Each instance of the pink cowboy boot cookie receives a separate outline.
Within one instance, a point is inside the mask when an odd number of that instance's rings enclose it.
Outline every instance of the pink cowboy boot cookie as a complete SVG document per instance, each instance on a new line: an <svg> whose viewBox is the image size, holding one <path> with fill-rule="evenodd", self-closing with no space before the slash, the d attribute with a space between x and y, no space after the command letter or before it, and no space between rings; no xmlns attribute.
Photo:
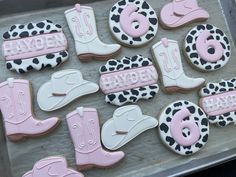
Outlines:
<svg viewBox="0 0 236 177"><path fill-rule="evenodd" d="M92 108L86 108L80 107L67 115L67 121L70 132L74 145L76 153L76 163L79 170L85 170L94 167L102 168L106 168L114 165L123 159L125 155L122 151L114 152L109 152L104 150L101 145L99 120L98 115L96 109Z"/></svg>
<svg viewBox="0 0 236 177"><path fill-rule="evenodd" d="M0 107L3 117L4 124L7 137L12 141L16 141L21 140L27 137L32 137L44 135L52 131L59 125L60 121L59 119L55 117L47 119L42 121L35 119L32 112L32 107L30 89L30 81L10 78L8 80L0 84Z"/></svg>

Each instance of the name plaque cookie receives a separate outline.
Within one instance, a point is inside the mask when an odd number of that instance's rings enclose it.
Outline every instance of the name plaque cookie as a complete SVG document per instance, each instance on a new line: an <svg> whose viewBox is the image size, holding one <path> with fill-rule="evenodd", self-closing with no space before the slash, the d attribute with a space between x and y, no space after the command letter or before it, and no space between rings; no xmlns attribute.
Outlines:
<svg viewBox="0 0 236 177"><path fill-rule="evenodd" d="M53 68L59 65L68 59L67 45L67 41L65 36L60 25L53 24L50 20L45 20L38 23L31 23L24 25L17 24L10 27L9 31L5 32L3 36L4 41L2 46L4 57L6 61L6 65L9 70L15 70L19 73L24 73L29 71L33 69L38 70L45 68Z"/></svg>
<svg viewBox="0 0 236 177"><path fill-rule="evenodd" d="M200 105L206 113L208 116L209 122L212 123L216 124L222 127L226 126L231 123L234 123L236 120L236 78L232 78L232 79L225 81L227 80L222 80L221 82L217 83L208 83L205 87L201 89L200 94L201 98L200 101Z"/></svg>
<svg viewBox="0 0 236 177"><path fill-rule="evenodd" d="M126 57L120 60L116 60L112 59L108 61L105 65L100 68L101 77L100 80L100 86L102 91L106 94L106 99L105 97L106 102L117 105L122 105L128 102L134 103L140 99L150 99L158 92L159 88L157 84L158 76L157 72L155 68L152 63L152 59L142 57L141 55L137 55L130 58Z"/></svg>

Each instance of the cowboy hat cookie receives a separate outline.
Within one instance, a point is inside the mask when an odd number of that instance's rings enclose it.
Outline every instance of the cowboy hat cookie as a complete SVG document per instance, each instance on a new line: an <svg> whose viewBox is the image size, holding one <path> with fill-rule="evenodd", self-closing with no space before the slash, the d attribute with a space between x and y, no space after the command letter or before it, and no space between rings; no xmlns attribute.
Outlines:
<svg viewBox="0 0 236 177"><path fill-rule="evenodd" d="M45 111L53 111L59 109L68 104L74 100L82 96L93 93L97 92L99 89L98 85L92 82L83 79L81 72L79 70L70 69L66 70L58 71L51 76L51 80L42 85L39 90L37 96L37 100L40 108Z"/></svg>
<svg viewBox="0 0 236 177"><path fill-rule="evenodd" d="M9 30L3 34L3 39L4 39L2 47L7 69L16 71L19 73L24 73L34 69L35 70L40 70L46 68L53 68L59 65L64 62L68 59L67 45L67 41L65 36L60 25L56 24L49 20L45 20L37 23L31 23L23 25L22 24L18 24L11 26Z"/></svg>
<svg viewBox="0 0 236 177"><path fill-rule="evenodd" d="M107 151L102 147L101 142L99 119L97 110L93 108L78 107L76 110L70 113L66 116L67 122L72 140L74 145L76 158L76 163L78 170L84 170L89 169L94 167L101 168L105 168L112 167L123 159L125 155L122 151L112 152Z"/></svg>
<svg viewBox="0 0 236 177"><path fill-rule="evenodd" d="M185 91L190 91L197 88L203 84L204 84L205 80L206 79L200 78L191 78L185 75L181 59L178 42L173 40L170 40L166 38L162 38L162 40L154 45L153 47L152 45L152 53L159 68L161 72L162 80L164 86L164 90L168 92Z"/></svg>
<svg viewBox="0 0 236 177"><path fill-rule="evenodd" d="M97 31L96 22L94 12L92 7L86 6L81 6L80 4L76 4L74 8L65 11L65 16L70 30L75 41L75 45L76 51L78 56L81 61L87 61L93 59L98 59L103 60L108 59L120 52L121 46L117 44L106 44L101 41L98 36Z"/></svg>
<svg viewBox="0 0 236 177"><path fill-rule="evenodd" d="M63 177L84 177L84 175L70 168L68 168L67 162L65 158L61 156L52 156L39 160L41 161L36 162L32 170L29 171L22 176L23 177L50 177L54 176Z"/></svg>
<svg viewBox="0 0 236 177"><path fill-rule="evenodd" d="M219 69L226 65L230 58L231 53L231 49L229 40L224 32L218 28L212 25L208 24L202 24L195 27L191 30L190 30L185 39L185 49L184 51L191 65L198 69L202 71L214 71Z"/></svg>
<svg viewBox="0 0 236 177"><path fill-rule="evenodd" d="M9 78L7 81L0 83L0 94L1 92L0 101L0 109L2 113L5 130L7 137L12 141L17 141L22 140L29 137L31 138L40 136L48 134L52 131L58 126L60 122L59 118L55 117L50 118L45 120L37 120L32 112L32 107L31 90L29 81L20 79Z"/></svg>
<svg viewBox="0 0 236 177"><path fill-rule="evenodd" d="M141 110L139 106L135 105L127 105L129 106L124 106L117 109L115 111L112 118L105 122L102 128L102 132L101 133L103 145L107 148L111 150L115 150L118 149L123 146L136 137L140 134L149 129L151 129L157 126L158 125L158 121L154 118L150 116L144 115L143 115Z"/></svg>
<svg viewBox="0 0 236 177"><path fill-rule="evenodd" d="M159 131L161 139L165 145L178 154L183 155L190 155L195 153L201 149L207 142L209 134L209 124L206 116L202 109L193 103L184 100L180 100L172 103L165 107L161 113L159 117Z"/></svg>
<svg viewBox="0 0 236 177"><path fill-rule="evenodd" d="M221 82L217 83L209 83L204 87L200 90L200 94L201 98L199 104L200 102L200 107L205 111L208 116L208 118L209 122L213 124L217 124L218 126L223 127L236 122L236 78L233 78L229 80L222 80Z"/></svg>
<svg viewBox="0 0 236 177"><path fill-rule="evenodd" d="M207 11L198 6L198 4L197 0L171 0L173 1L167 4L161 9L160 16L161 23L165 29L166 28L171 29L183 26L183 25L191 23L197 21L203 21L208 19L209 17L209 15Z"/></svg>
<svg viewBox="0 0 236 177"><path fill-rule="evenodd" d="M157 84L158 75L156 70L152 63L152 60L148 58L144 58L142 55L137 55L132 57L125 57L120 60L110 59L105 65L100 68L100 75L101 73L100 81L100 85L102 92L106 94L105 99L106 102L119 106L129 102L134 103L141 99L148 99L153 98L155 94L160 90Z"/></svg>
<svg viewBox="0 0 236 177"><path fill-rule="evenodd" d="M134 47L142 46L143 45L151 41L155 36L157 32L158 28L158 19L154 9L145 1L143 0L120 0L111 8L109 18L109 24L110 30L114 37L121 43L127 46Z"/></svg>

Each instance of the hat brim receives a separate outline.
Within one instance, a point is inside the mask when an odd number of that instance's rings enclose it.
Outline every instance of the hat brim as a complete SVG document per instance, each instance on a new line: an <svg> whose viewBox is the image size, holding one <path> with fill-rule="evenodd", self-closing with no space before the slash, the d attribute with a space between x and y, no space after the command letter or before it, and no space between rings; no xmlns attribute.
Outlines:
<svg viewBox="0 0 236 177"><path fill-rule="evenodd" d="M118 134L116 133L116 129L114 119L110 119L106 122L104 124L102 128L101 136L103 145L108 149L112 150L116 150L118 149L136 137L145 131L149 129L151 129L157 126L158 124L158 123L157 119L154 118L149 116L143 115L143 119L137 124L131 128L127 134Z"/></svg>
<svg viewBox="0 0 236 177"><path fill-rule="evenodd" d="M53 93L52 86L52 82L50 81L41 86L38 92L37 97L38 104L41 109L45 111L51 111L56 110L68 104L74 100L82 96L93 93L97 92L99 90L99 86L96 84L95 83L84 80L85 82L85 84L79 85L70 90L66 95L58 96L54 96Z"/></svg>

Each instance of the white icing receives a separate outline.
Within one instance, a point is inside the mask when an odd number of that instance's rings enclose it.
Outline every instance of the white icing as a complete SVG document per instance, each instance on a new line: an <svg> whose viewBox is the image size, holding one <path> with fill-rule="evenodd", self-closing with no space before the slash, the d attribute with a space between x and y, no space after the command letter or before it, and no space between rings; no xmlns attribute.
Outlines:
<svg viewBox="0 0 236 177"><path fill-rule="evenodd" d="M129 0L125 0L126 5L119 5L120 0L115 4L114 4L110 11L109 20L109 26L110 30L115 38L120 42L127 46L139 47L151 41L155 36L157 34L158 28L158 19L154 9L149 4L149 8L147 9L141 8L144 2L148 3L146 1L140 0L136 0L132 2L129 2ZM122 27L120 21L119 22L115 22L115 21L111 19L113 15L118 16L121 21L121 14L120 9L123 9L129 5L135 5L138 9L138 10L130 14L131 15L126 18L130 18L133 19L133 17L138 15L142 15L141 11L147 14L146 17L144 15L143 17L148 19L156 19L157 23L157 24L151 24L148 20L150 27L148 30L145 34L138 37L141 40L134 40L133 36L128 35ZM131 28L136 29L134 28L141 24L139 24L136 19L132 24ZM120 32L114 32L113 29L114 27L119 29ZM125 40L121 37L125 35L125 36L129 39ZM153 36L150 38L146 38L148 37L146 36L151 34ZM151 13L149 12L155 12L153 13L149 14ZM129 19L127 19L126 23ZM131 24L127 24L125 25L129 25ZM138 2L140 3L135 3ZM113 8L116 7L115 9ZM140 25L139 28L141 27ZM151 28L152 30L149 29Z"/></svg>
<svg viewBox="0 0 236 177"><path fill-rule="evenodd" d="M104 123L101 134L103 145L107 148L111 150L115 150L120 148L140 134L147 130L155 127L158 125L158 121L154 118L146 115L143 115L141 110L139 106L135 105L127 105L129 106L124 106L117 109L115 111L113 115L113 118L109 119L108 121Z"/></svg>
<svg viewBox="0 0 236 177"><path fill-rule="evenodd" d="M177 41L171 40L165 38L159 42L152 46L152 52L156 61L156 62L159 66L160 70L161 70L163 83L165 88L172 87L177 87L181 89L182 90L188 90L196 88L203 84L206 80L202 78L191 78L185 75L182 64L181 57L178 44ZM164 39L165 40L167 44L163 44Z"/></svg>
<svg viewBox="0 0 236 177"><path fill-rule="evenodd" d="M37 100L40 108L45 111L51 111L59 109L68 104L74 100L82 96L93 93L97 92L99 89L98 85L92 82L84 80L80 71L72 69L67 69L69 70L64 70L57 72L52 75L51 80L42 85L39 90L37 96Z"/></svg>
<svg viewBox="0 0 236 177"><path fill-rule="evenodd" d="M206 114L204 113L202 109L201 110L202 114L199 114L199 111L200 107L193 103L188 101L183 100L179 100L172 103L165 107L161 113L159 117L159 129L160 137L163 143L173 151L178 154L181 155L190 155L195 153L202 149L207 142L209 135L209 131L210 127L207 118ZM177 110L181 110L187 108L187 109L190 107L194 107L194 113L189 113L192 114L188 117L189 119L188 120L184 120L187 124L188 121L193 122L196 124L199 129L201 135L197 142L195 142L187 148L185 146L178 144L176 140L173 137L171 133L170 126L171 128L171 122L174 116L173 117L173 112ZM191 134L190 129L186 128L183 128L182 131L185 135L188 139ZM173 138L173 142L169 143L170 138ZM202 123L203 118L204 119L205 119L204 123ZM167 112L167 109L171 110ZM176 111L174 115L177 113ZM178 126L174 127L177 128Z"/></svg>
<svg viewBox="0 0 236 177"><path fill-rule="evenodd" d="M81 9L79 13L75 8L73 8L66 11L65 12L65 16L69 27L75 41L75 46L77 54L77 55L88 54L99 55L103 56L110 55L116 52L120 49L120 45L116 44L106 44L101 41L98 36L97 31L95 18L93 9L91 7L85 6L81 6Z"/></svg>

